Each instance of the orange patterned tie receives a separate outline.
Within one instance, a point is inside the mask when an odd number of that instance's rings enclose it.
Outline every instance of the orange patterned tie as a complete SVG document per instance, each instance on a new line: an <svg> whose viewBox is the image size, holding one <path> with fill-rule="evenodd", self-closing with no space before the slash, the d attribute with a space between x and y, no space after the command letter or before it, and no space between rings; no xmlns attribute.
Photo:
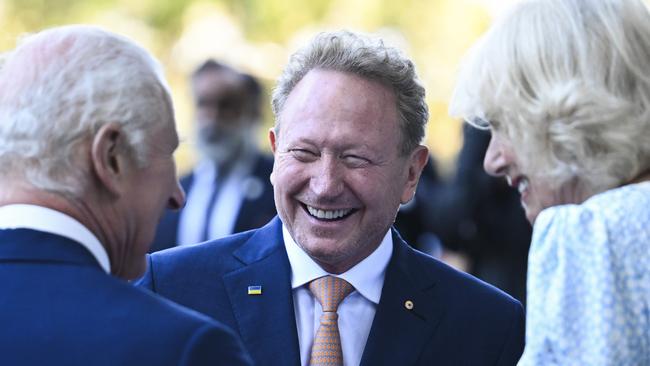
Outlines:
<svg viewBox="0 0 650 366"><path fill-rule="evenodd" d="M320 325L315 336L311 351L310 366L343 366L343 358L339 331L338 326L338 318L337 309L342 300L352 292L353 286L343 279L331 276L325 276L312 281L309 285L309 289L322 306L323 313L320 319Z"/></svg>

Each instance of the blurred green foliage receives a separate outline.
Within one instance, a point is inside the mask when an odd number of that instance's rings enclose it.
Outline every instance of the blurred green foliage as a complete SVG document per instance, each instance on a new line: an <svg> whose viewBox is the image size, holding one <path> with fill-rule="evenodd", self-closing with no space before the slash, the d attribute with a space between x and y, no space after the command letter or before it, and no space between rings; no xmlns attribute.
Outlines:
<svg viewBox="0 0 650 366"><path fill-rule="evenodd" d="M191 134L192 109L186 77L192 68L207 57L217 58L260 77L269 91L292 50L312 34L322 29L343 28L380 33L393 39L413 58L426 88L431 115L426 142L443 165L451 161L460 144L458 123L447 116L447 102L453 86L455 71L463 53L492 20L484 5L494 0L314 0L305 1L285 0L0 0L0 18L4 29L0 37L0 48L5 50L13 47L17 38L22 34L57 25L73 23L88 23L97 24L131 37L152 51L164 63L172 88L179 130L187 135ZM185 170L194 159L190 147L179 152L180 168ZM266 126L272 124L272 116L266 115Z"/></svg>

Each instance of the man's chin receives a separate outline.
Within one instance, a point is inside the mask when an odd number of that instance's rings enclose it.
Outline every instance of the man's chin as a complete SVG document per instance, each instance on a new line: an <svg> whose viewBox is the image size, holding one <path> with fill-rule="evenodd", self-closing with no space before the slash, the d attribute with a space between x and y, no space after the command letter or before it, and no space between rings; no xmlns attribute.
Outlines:
<svg viewBox="0 0 650 366"><path fill-rule="evenodd" d="M340 263L345 262L349 255L350 246L340 246L341 241L339 240L316 238L311 238L305 241L305 246L300 245L304 252L318 263L326 264L330 266L336 265Z"/></svg>

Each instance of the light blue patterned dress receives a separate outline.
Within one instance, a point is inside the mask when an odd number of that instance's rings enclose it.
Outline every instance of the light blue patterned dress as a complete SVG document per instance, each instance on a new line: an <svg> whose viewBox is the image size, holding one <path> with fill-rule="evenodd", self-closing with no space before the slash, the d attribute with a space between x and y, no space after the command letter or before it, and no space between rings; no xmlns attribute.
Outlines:
<svg viewBox="0 0 650 366"><path fill-rule="evenodd" d="M526 337L526 348L519 365L595 366L600 365L650 365L650 181L610 190L592 197L582 204L555 206L542 211L535 222L529 258Z"/></svg>

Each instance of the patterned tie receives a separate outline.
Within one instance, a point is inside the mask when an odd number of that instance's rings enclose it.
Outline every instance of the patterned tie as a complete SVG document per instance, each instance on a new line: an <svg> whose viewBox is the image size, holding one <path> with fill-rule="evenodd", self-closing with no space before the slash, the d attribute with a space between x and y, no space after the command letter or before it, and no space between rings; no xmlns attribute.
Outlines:
<svg viewBox="0 0 650 366"><path fill-rule="evenodd" d="M320 325L315 336L311 351L310 366L339 366L343 365L343 358L339 331L338 326L338 318L337 309L342 300L352 292L353 286L344 280L333 276L325 276L312 281L309 285L309 289L322 306L323 313L320 319Z"/></svg>

